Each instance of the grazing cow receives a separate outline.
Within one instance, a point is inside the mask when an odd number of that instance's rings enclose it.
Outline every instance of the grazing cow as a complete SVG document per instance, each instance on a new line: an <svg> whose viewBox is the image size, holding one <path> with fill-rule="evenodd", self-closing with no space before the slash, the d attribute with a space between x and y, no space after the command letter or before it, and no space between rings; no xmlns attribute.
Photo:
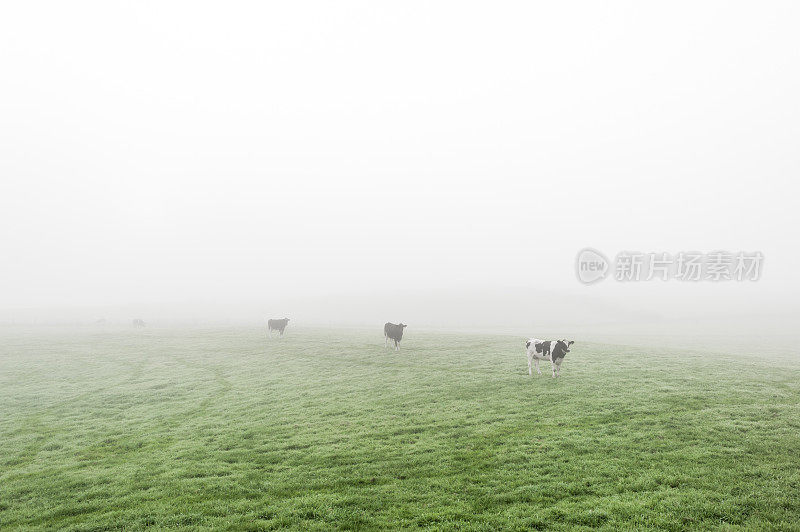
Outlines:
<svg viewBox="0 0 800 532"><path fill-rule="evenodd" d="M279 331L281 338L283 335L286 327L289 321L288 317L281 319L268 319L268 326L269 336L272 337L272 331L275 330Z"/></svg>
<svg viewBox="0 0 800 532"><path fill-rule="evenodd" d="M552 368L552 377L560 376L560 367L566 354L570 351L570 346L575 342L564 340L546 341L534 338L530 338L526 343L529 375L532 375L532 363L534 364L538 374L541 375L541 371L539 368L539 360L550 360Z"/></svg>
<svg viewBox="0 0 800 532"><path fill-rule="evenodd" d="M145 327L145 322L141 319L136 318L138 319L133 319L132 323L134 327L140 328Z"/></svg>
<svg viewBox="0 0 800 532"><path fill-rule="evenodd" d="M390 339L394 341L395 349L397 351L399 351L399 343L402 339L404 328L408 326L402 323L398 324L394 324L390 322L387 322L384 327L385 343L385 347L388 347L388 342Z"/></svg>

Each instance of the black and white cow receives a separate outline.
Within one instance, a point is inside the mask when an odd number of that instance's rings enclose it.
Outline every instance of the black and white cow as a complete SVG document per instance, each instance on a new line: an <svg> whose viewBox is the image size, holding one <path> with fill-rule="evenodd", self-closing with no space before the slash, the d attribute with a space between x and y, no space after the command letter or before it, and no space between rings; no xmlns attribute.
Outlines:
<svg viewBox="0 0 800 532"><path fill-rule="evenodd" d="M272 337L272 331L275 330L279 331L281 338L283 335L286 327L289 321L288 317L281 319L268 319L268 325L269 337Z"/></svg>
<svg viewBox="0 0 800 532"><path fill-rule="evenodd" d="M398 324L394 324L390 322L387 322L384 327L385 343L385 347L388 347L388 343L390 339L394 341L395 349L397 351L399 351L399 344L402 339L404 328L408 326L402 323Z"/></svg>
<svg viewBox="0 0 800 532"><path fill-rule="evenodd" d="M142 319L136 318L138 319L133 319L132 322L133 326L139 328L145 327L145 323Z"/></svg>
<svg viewBox="0 0 800 532"><path fill-rule="evenodd" d="M547 341L534 338L530 338L526 342L529 375L532 375L532 364L535 364L536 371L540 376L539 360L550 360L552 368L552 377L560 376L560 367L566 354L570 351L570 346L575 342L564 340Z"/></svg>

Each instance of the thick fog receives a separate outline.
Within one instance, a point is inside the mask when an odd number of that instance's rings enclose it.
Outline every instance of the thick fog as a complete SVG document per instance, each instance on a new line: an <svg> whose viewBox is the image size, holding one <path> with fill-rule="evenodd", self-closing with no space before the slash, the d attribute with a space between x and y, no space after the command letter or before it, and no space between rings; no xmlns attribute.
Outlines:
<svg viewBox="0 0 800 532"><path fill-rule="evenodd" d="M609 322L633 331L726 325L755 334L794 327L799 315L798 187L800 126L800 5L792 2L566 3L362 2L206 3L188 2L8 2L0 12L0 322L89 322L102 318L127 323L135 316L154 322L255 322L284 315L308 325L404 322L420 327L600 327ZM664 252L728 250L764 253L763 271L758 282L604 281L587 287L575 278L575 256L588 245L612 257L621 251Z"/></svg>

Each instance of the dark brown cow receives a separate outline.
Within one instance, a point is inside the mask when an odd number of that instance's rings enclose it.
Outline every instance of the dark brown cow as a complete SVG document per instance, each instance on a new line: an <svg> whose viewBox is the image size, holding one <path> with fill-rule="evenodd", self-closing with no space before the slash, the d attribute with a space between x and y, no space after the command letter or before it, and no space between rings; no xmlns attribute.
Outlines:
<svg viewBox="0 0 800 532"><path fill-rule="evenodd" d="M390 339L394 341L395 349L397 351L399 351L399 344L402 339L404 328L408 326L402 323L398 324L394 324L390 322L387 322L384 327L385 341L385 347L388 347L388 342Z"/></svg>
<svg viewBox="0 0 800 532"><path fill-rule="evenodd" d="M289 321L288 317L281 319L268 319L268 326L269 336L272 337L272 331L275 330L279 331L281 338L283 335L286 327Z"/></svg>

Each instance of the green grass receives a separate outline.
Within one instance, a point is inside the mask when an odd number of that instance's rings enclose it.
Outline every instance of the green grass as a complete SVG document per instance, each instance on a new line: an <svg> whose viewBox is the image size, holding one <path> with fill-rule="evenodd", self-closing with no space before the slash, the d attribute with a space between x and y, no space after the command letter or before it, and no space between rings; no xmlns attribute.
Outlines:
<svg viewBox="0 0 800 532"><path fill-rule="evenodd" d="M767 361L762 357L577 343L564 362L560 380L548 376L528 377L522 341L519 337L442 334L409 330L400 354L383 349L382 331L308 330L290 327L285 338L268 341L259 329L173 329L56 331L8 329L0 331L0 528L97 530L127 528L330 529L410 528L495 530L500 529L751 529L800 530L800 363L790 357Z"/></svg>

